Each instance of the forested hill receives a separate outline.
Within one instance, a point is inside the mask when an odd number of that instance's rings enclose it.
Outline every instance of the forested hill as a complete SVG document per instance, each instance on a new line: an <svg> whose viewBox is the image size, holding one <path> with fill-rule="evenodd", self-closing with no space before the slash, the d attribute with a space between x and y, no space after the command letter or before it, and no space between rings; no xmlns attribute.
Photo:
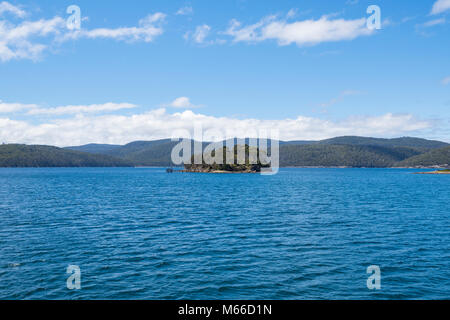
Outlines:
<svg viewBox="0 0 450 320"><path fill-rule="evenodd" d="M390 139L350 136L344 136L318 141L280 141L280 166L338 166L361 167L392 167L407 159L449 146L447 143L443 142L418 138L405 137ZM110 145L89 145L78 147L70 147L74 149L108 155L126 160L138 166L171 166L171 154L173 147L179 142L174 142L169 139L150 141L137 141L122 146ZM446 160L431 154L430 165L438 165L450 163L450 159ZM244 142L249 143L248 139Z"/></svg>
<svg viewBox="0 0 450 320"><path fill-rule="evenodd" d="M315 142L311 144L302 143L297 145L293 142L285 144L282 143L280 147L280 166L319 166L332 167L336 166L357 167L411 167L434 166L443 166L450 165L450 145L444 142L408 137L389 139L372 138L350 136L346 137L339 137Z"/></svg>
<svg viewBox="0 0 450 320"><path fill-rule="evenodd" d="M395 148L389 147L350 145L282 145L280 148L280 166L285 167L291 167L302 166L307 167L312 166L337 167L341 166L350 167L392 167L398 162L413 156L420 154L420 151L412 148L402 147Z"/></svg>
<svg viewBox="0 0 450 320"><path fill-rule="evenodd" d="M132 163L136 166L172 166L171 157L172 149L180 142L175 142L170 139L162 139L164 140L144 141L135 141L122 146L109 145L88 145L76 147L69 147L66 149L77 150L107 155L117 158L119 158ZM193 151L193 141L191 141L191 147ZM203 143L204 148L208 143ZM96 148L96 146L101 146Z"/></svg>
<svg viewBox="0 0 450 320"><path fill-rule="evenodd" d="M343 137L338 137L319 141L316 143L321 144L344 145L374 146L387 147L406 147L420 149L436 149L445 147L450 145L440 141L423 139L421 138L407 137L395 138L391 139L375 138L368 137L348 136L341 136Z"/></svg>
<svg viewBox="0 0 450 320"><path fill-rule="evenodd" d="M94 154L70 150L49 146L26 145L12 144L6 144L4 145L0 145L0 167L119 167L134 166L130 162L105 155Z"/></svg>
<svg viewBox="0 0 450 320"><path fill-rule="evenodd" d="M92 153L101 154L105 154L110 151L116 148L121 147L121 145L101 144L89 144L81 146L66 148L72 150L76 151Z"/></svg>
<svg viewBox="0 0 450 320"><path fill-rule="evenodd" d="M280 141L280 165L286 167L318 166L331 167L406 167L439 166L450 165L450 145L444 142L415 138L406 137L393 139L385 139L362 137L339 137L320 141ZM145 166L173 166L171 159L171 154L174 147L179 142L174 142L169 139L150 141L138 141L123 145L90 144L84 146L61 148L46 146L4 145L0 146L0 167L78 167ZM204 148L208 143L203 143Z"/></svg>
<svg viewBox="0 0 450 320"><path fill-rule="evenodd" d="M450 166L450 147L444 147L446 148L435 149L425 153L412 157L406 159L396 164L396 166L405 167L410 167L423 166L423 167L439 165L445 165Z"/></svg>

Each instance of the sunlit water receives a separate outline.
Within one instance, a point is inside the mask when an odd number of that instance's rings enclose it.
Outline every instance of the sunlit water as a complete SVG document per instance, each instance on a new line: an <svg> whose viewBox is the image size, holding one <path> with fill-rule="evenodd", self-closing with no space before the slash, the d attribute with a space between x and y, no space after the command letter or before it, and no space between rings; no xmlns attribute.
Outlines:
<svg viewBox="0 0 450 320"><path fill-rule="evenodd" d="M166 173L164 169L103 169L66 168L62 169L0 169L0 299L366 299L429 299L450 298L450 175L413 175L414 170L390 169L284 169L276 176L262 176L255 174L214 174ZM67 265L78 265L81 269L81 290L70 290L66 288ZM368 290L366 283L368 276L366 268L377 264L381 269L381 290Z"/></svg>

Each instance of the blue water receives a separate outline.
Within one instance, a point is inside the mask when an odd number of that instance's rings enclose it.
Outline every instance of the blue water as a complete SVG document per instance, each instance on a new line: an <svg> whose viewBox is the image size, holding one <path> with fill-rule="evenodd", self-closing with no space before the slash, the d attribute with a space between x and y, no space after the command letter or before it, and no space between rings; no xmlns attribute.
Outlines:
<svg viewBox="0 0 450 320"><path fill-rule="evenodd" d="M165 173L165 169L107 169L65 168L61 169L0 169L0 299L420 299L450 299L450 175L412 175L413 170L397 169L284 169L276 176ZM70 290L66 288L67 265L78 265L81 270L81 290ZM368 290L366 268L377 264L381 269L381 290Z"/></svg>

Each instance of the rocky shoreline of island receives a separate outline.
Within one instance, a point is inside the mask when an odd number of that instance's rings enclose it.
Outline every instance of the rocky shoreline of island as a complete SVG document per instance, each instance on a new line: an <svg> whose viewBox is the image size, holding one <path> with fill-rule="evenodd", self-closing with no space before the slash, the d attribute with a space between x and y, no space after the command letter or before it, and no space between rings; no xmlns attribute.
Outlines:
<svg viewBox="0 0 450 320"><path fill-rule="evenodd" d="M444 170L431 171L427 172L418 172L414 174L435 174L433 175L438 174L450 174L450 169L446 169Z"/></svg>
<svg viewBox="0 0 450 320"><path fill-rule="evenodd" d="M245 173L249 174L254 173L260 173L262 167L260 164L248 165L250 164L238 165L234 164L228 165L207 165L204 164L200 165L185 165L185 169L178 172L187 173L209 173L222 174Z"/></svg>
<svg viewBox="0 0 450 320"><path fill-rule="evenodd" d="M186 173L204 173L223 174L232 174L245 173L249 174L254 173L259 173L262 171L253 171L249 170L235 171L217 170L181 170L177 172Z"/></svg>

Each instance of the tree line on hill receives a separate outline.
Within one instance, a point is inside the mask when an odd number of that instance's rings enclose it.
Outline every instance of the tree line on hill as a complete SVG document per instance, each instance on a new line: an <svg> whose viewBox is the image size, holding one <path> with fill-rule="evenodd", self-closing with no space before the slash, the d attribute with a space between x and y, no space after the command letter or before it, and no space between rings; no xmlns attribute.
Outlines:
<svg viewBox="0 0 450 320"><path fill-rule="evenodd" d="M450 165L450 145L444 142L415 138L406 137L393 139L386 139L359 137L339 137L318 141L280 141L280 167L337 167L341 166L350 167L412 167L443 166ZM139 166L173 166L171 159L172 148L179 142L174 142L169 139L152 141L138 141L123 145L90 144L81 146L62 148L47 146L34 146L14 144L0 145L0 167L116 167ZM203 143L204 148L208 143Z"/></svg>

